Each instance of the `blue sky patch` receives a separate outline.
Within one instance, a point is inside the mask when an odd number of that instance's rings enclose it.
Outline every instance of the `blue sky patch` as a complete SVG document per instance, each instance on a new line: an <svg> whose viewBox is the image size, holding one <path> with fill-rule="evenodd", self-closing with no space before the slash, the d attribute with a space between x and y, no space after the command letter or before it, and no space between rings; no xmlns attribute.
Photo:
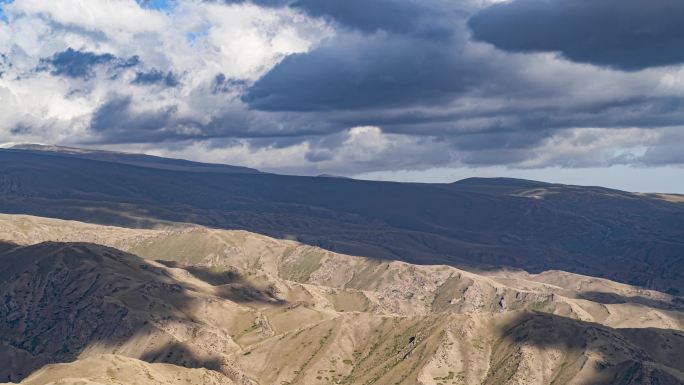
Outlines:
<svg viewBox="0 0 684 385"><path fill-rule="evenodd" d="M193 31L187 32L186 35L186 39L188 43L188 44L192 46L196 41L197 40L207 36L211 28L211 24L204 24L200 29Z"/></svg>
<svg viewBox="0 0 684 385"><path fill-rule="evenodd" d="M142 7L150 9L163 10L167 10L172 8L174 4L174 0L138 0L138 2Z"/></svg>
<svg viewBox="0 0 684 385"><path fill-rule="evenodd" d="M4 11L4 6L7 4L11 3L13 0L0 0L0 20L3 21L7 21L7 18Z"/></svg>

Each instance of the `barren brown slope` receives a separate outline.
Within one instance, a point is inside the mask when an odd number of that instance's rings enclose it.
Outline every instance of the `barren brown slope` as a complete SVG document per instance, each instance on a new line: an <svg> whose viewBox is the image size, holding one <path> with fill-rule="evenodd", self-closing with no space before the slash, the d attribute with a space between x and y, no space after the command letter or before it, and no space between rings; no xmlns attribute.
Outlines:
<svg viewBox="0 0 684 385"><path fill-rule="evenodd" d="M326 288L321 298L326 298L333 310L362 311L403 315L442 312L499 312L531 308L619 327L657 327L684 330L684 300L679 297L601 279L557 271L533 275L520 271L501 270L477 274L447 266L424 266L395 261L343 255L293 241L281 240L247 232L210 229L194 226L153 230L139 230L36 217L0 214L0 239L26 245L45 241L68 242L90 242L114 247L169 266L184 267L204 279L219 283L230 278L230 274L249 277L288 293L292 284L313 289ZM302 298L288 298L294 302ZM307 298L313 302L321 299Z"/></svg>
<svg viewBox="0 0 684 385"><path fill-rule="evenodd" d="M158 292L145 307L135 303L152 294L148 291L102 298L108 302L123 297L125 306L135 306L132 317L144 317L154 326L133 332L126 332L115 338L94 321L101 319L70 310L68 302L50 300L62 310L55 314L76 315L83 321L78 330L89 338L82 348L71 339L63 340L69 333L50 334L48 339L58 346L65 343L83 360L108 352L138 357L151 362L170 362L179 367L202 367L222 373L245 383L327 384L332 383L364 384L467 383L523 383L536 384L567 383L556 379L588 379L590 383L640 384L643 378L651 378L662 383L677 384L682 378L675 368L682 364L679 352L684 342L682 333L652 329L612 329L569 319L517 311L499 314L400 316L381 316L365 313L321 314L305 305L259 310L265 317L246 322L242 331L236 327L230 338L242 341L243 345L218 344L211 323L202 309L208 308L184 305L187 296L203 300L201 293L189 292L178 282L181 289L177 299L171 292L161 299ZM89 377L77 362L58 376ZM229 300L216 298L211 302L211 309L236 306ZM66 253L81 253L85 244L67 245ZM226 331L231 329L231 319L239 325L240 319L220 317ZM19 323L41 321L45 316L35 317L30 312L28 317L19 319ZM108 319L118 325L132 325L131 319L127 316L121 319ZM160 339L177 340L157 348L154 343ZM29 270L39 283L43 281L41 273ZM203 359L197 359L201 351L212 353ZM89 295L89 301L99 298L99 291ZM37 346L43 356L49 347ZM623 379L627 367L632 377ZM53 285L52 290L62 291L60 285ZM167 310L163 316L157 314L158 309ZM58 322L49 331L64 325ZM212 335L211 339L201 339L206 334ZM53 353L60 358L61 349Z"/></svg>
<svg viewBox="0 0 684 385"><path fill-rule="evenodd" d="M635 312L616 317L617 304L602 304L575 297L570 274L550 285L551 275L527 276L514 272L485 277L443 266L419 266L347 256L295 243L238 231L223 231L198 228L141 231L30 217L4 216L0 222L3 238L26 244L57 237L62 241L27 245L6 245L0 259L6 267L0 277L0 317L6 320L0 338L5 362L14 362L6 374L16 380L49 363L77 361L65 366L47 367L25 381L40 385L56 379L78 378L97 383L106 380L87 371L88 362L123 368L107 380L129 382L148 372L150 385L169 373L194 379L200 374L246 384L483 384L680 384L684 379L682 372L684 341L676 298L588 277L576 278L593 291L639 294L663 306L628 302ZM159 263L109 247L73 241L97 237L104 243L117 244L163 262ZM629 321L629 314L644 322L640 325L619 325L618 318ZM656 314L660 327L649 327L645 317ZM150 366L144 362L173 364L173 368ZM329 274L347 267L349 274ZM610 316L600 320L601 308ZM142 362L102 354L134 358Z"/></svg>
<svg viewBox="0 0 684 385"><path fill-rule="evenodd" d="M119 355L104 354L100 355L94 354L86 358L69 363L47 365L34 373L21 383L28 385L42 385L46 384L63 385L110 385L133 384L158 385L230 385L235 384L229 378L215 371L203 368L193 369L170 364L152 364L139 360Z"/></svg>

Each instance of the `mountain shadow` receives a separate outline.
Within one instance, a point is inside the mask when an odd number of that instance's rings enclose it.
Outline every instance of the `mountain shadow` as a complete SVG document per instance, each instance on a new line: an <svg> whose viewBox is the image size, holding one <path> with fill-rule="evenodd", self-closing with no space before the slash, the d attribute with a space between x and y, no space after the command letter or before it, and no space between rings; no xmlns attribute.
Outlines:
<svg viewBox="0 0 684 385"><path fill-rule="evenodd" d="M588 300L593 302L605 304L638 304L653 308L671 311L684 311L684 299L681 297L673 297L671 302L654 299L641 296L623 296L616 293L589 291L579 293L579 298Z"/></svg>
<svg viewBox="0 0 684 385"><path fill-rule="evenodd" d="M527 312L512 315L508 321L499 327L492 349L490 367L483 385L490 385L506 383L530 368L542 368L541 372L548 383L561 384L581 378L588 383L599 385L623 385L656 384L681 385L683 381L674 374L684 366L684 357L680 354L684 346L684 333L667 329L644 328L640 329L615 329L601 325L544 313Z"/></svg>
<svg viewBox="0 0 684 385"><path fill-rule="evenodd" d="M158 260L156 262L168 267L184 269L193 276L217 288L216 295L234 302L257 302L267 304L287 305L287 302L279 298L276 288L271 284L263 288L257 287L244 278L243 275L236 270L228 270L214 269L203 266L193 265L184 265L174 261Z"/></svg>
<svg viewBox="0 0 684 385"><path fill-rule="evenodd" d="M96 160L72 154L68 156L42 151L1 150L0 155L0 212L35 215L130 227L155 227L181 222L226 229L240 229L280 238L290 238L341 253L384 259L395 259L420 264L445 264L468 269L514 267L533 273L549 270L561 270L600 277L677 294L684 292L684 198L642 195L595 187L579 187L509 179L471 179L451 184L431 184L374 182L340 178L287 176L262 173L207 172L201 168L158 168L144 163L126 164L112 160L113 155Z"/></svg>
<svg viewBox="0 0 684 385"><path fill-rule="evenodd" d="M217 371L221 371L221 360L217 358L203 358L199 357L190 349L182 343L174 342L176 343L169 343L154 350L146 352L139 359L151 363L165 363L192 369L201 368Z"/></svg>
<svg viewBox="0 0 684 385"><path fill-rule="evenodd" d="M0 356L7 365L0 365L0 381L18 382L37 369L47 364L74 361L83 351L97 351L121 354L151 362L163 362L193 368L202 367L228 374L232 373L230 365L221 354L221 349L206 349L202 341L207 340L218 346L222 344L238 349L230 339L203 332L215 327L195 315L194 309L207 301L211 302L216 294L210 292L202 293L191 283L178 280L168 269L129 253L96 244L47 242L24 247L0 242L0 262L4 268L0 270ZM216 293L235 302L252 303L262 301L262 306L280 306L286 303L276 298L274 293L266 294L243 279L239 279L241 289L254 295L241 295ZM185 342L176 336L188 334L185 341L201 341L197 344ZM230 309L218 307L216 311L232 314Z"/></svg>

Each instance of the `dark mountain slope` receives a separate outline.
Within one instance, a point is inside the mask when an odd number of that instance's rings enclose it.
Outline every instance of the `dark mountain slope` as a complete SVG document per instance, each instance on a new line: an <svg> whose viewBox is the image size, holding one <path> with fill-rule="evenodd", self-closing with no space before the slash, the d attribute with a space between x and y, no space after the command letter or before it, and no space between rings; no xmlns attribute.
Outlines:
<svg viewBox="0 0 684 385"><path fill-rule="evenodd" d="M301 241L341 252L381 258L400 259L415 263L445 263L468 268L510 266L534 272L556 269L603 277L672 292L684 292L684 204L653 195L640 195L602 188L557 185L509 179L472 179L450 184L418 184L362 181L349 179L286 176L270 174L216 173L169 170L86 159L76 156L13 150L0 151L0 212L23 213L108 224L146 227L163 221L188 222L223 228L242 229L279 237L293 236Z"/></svg>
<svg viewBox="0 0 684 385"><path fill-rule="evenodd" d="M20 144L10 147L14 150L19 150L36 153L46 153L55 155L76 157L79 158L96 160L154 168L183 171L209 172L226 173L259 173L258 170L245 167L234 166L222 164L212 164L196 162L180 159L165 158L151 155L84 149L59 146L33 144Z"/></svg>

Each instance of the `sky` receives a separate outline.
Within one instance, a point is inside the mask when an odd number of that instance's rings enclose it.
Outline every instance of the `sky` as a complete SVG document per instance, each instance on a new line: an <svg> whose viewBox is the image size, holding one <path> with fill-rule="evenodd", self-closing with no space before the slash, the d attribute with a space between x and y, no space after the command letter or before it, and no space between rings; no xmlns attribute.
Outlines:
<svg viewBox="0 0 684 385"><path fill-rule="evenodd" d="M571 184L602 185L631 191L684 193L684 22L683 0L458 0L59 0L0 0L0 143L42 143L126 151L253 167L270 172L307 175L328 174L383 180L446 182L470 176L518 177Z"/></svg>

